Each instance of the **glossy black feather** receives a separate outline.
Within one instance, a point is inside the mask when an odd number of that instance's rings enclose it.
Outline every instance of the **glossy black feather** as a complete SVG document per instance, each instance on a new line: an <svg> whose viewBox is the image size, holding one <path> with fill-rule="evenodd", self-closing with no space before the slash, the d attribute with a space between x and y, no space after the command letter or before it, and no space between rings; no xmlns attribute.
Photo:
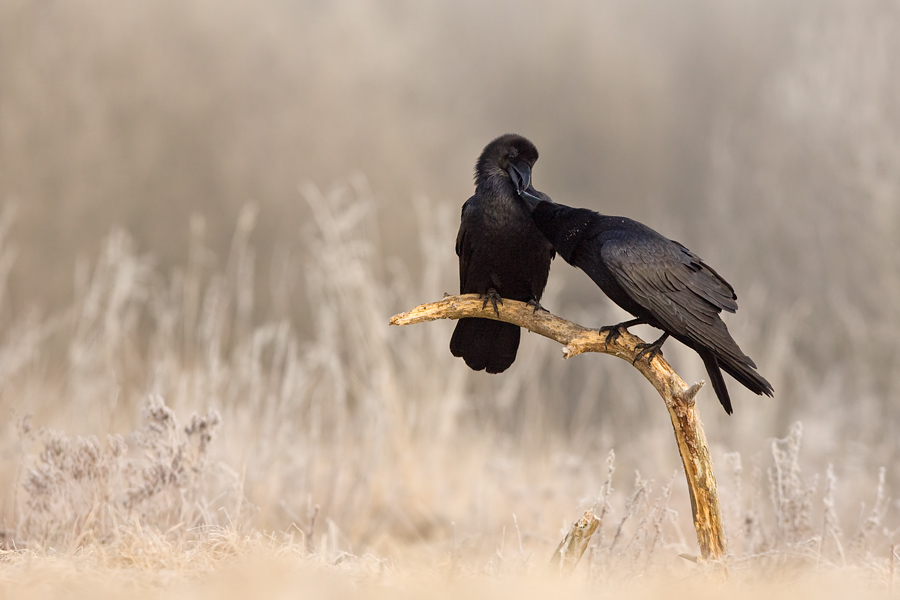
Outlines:
<svg viewBox="0 0 900 600"><path fill-rule="evenodd" d="M724 370L753 392L772 396L773 388L755 369L755 363L742 352L720 317L721 310L734 313L737 309L736 297L732 286L695 254L679 243L668 239L647 226L627 218L602 215L590 210L573 208L550 202L545 195L532 189L530 194L522 194L529 204L534 222L562 257L571 264L581 269L618 305L645 323L664 331L698 352L703 360L718 398L727 412L731 415L732 405L719 368Z"/></svg>
<svg viewBox="0 0 900 600"><path fill-rule="evenodd" d="M486 295L493 289L501 298L538 302L546 284L554 251L531 219L524 201L519 196L517 185L510 173L530 179L530 169L538 158L537 150L526 138L510 134L496 139L485 147L476 165L476 192L463 206L456 248L459 258L460 292ZM460 319L451 338L450 348L453 355L463 358L471 369L497 373L505 370L515 361L521 330L515 325L484 319Z"/></svg>

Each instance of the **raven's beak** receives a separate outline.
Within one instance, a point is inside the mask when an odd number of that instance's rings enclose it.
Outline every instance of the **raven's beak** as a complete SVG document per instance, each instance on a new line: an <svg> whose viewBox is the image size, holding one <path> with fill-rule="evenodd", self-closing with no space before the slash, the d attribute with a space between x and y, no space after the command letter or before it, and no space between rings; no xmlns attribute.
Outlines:
<svg viewBox="0 0 900 600"><path fill-rule="evenodd" d="M532 210L542 201L544 201L543 195L533 187L529 185L526 189L518 191L520 196Z"/></svg>
<svg viewBox="0 0 900 600"><path fill-rule="evenodd" d="M526 188L519 191L519 195L527 205L529 212L534 211L540 202L548 199L540 192L530 185Z"/></svg>
<svg viewBox="0 0 900 600"><path fill-rule="evenodd" d="M508 172L517 190L518 195L524 200L528 208L529 212L534 211L540 202L550 200L544 194L536 190L531 184L531 167L525 162L520 160L510 164L508 168Z"/></svg>
<svg viewBox="0 0 900 600"><path fill-rule="evenodd" d="M517 160L519 161L511 162L508 168L508 172L519 194L531 186L531 177L532 173L531 168L524 160Z"/></svg>

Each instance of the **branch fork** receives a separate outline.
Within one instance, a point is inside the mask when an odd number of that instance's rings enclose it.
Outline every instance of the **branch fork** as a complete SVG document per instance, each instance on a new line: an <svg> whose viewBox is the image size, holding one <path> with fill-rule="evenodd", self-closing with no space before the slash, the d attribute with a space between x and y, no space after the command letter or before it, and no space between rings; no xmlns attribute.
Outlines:
<svg viewBox="0 0 900 600"><path fill-rule="evenodd" d="M637 360L644 341L622 329L615 335L584 327L556 316L547 311L519 301L504 299L495 306L486 303L478 293L443 297L440 301L420 305L407 312L392 316L390 325L407 325L441 319L456 319L473 317L504 321L516 325L563 344L563 356L567 359L586 352L597 352L617 356L632 364L656 389L664 401L670 416L689 489L694 523L701 555L705 559L717 561L722 560L727 549L718 497L716 481L706 439L699 416L695 399L704 381L688 386L659 353L648 361L645 357Z"/></svg>

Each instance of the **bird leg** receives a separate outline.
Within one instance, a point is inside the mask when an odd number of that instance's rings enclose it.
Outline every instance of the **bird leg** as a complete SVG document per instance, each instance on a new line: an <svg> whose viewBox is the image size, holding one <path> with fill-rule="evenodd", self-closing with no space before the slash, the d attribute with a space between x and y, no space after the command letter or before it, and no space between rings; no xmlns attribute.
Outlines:
<svg viewBox="0 0 900 600"><path fill-rule="evenodd" d="M503 305L502 298L498 292L493 288L489 288L482 296L484 300L482 310L486 309L489 302L491 303L497 316L499 317L499 312L498 305Z"/></svg>
<svg viewBox="0 0 900 600"><path fill-rule="evenodd" d="M540 303L537 299L532 298L526 302L526 304L533 307L535 314L539 310L543 311L548 312Z"/></svg>
<svg viewBox="0 0 900 600"><path fill-rule="evenodd" d="M661 348L664 343L670 334L666 332L657 340L651 343L644 343L638 344L634 347L640 350L633 361L634 364L646 355L648 364L658 355L662 354Z"/></svg>
<svg viewBox="0 0 900 600"><path fill-rule="evenodd" d="M606 334L605 346L607 350L609 343L613 342L620 337L622 331L626 331L629 327L640 324L645 324L646 322L642 318L637 318L628 321L617 324L618 325L604 326L599 328L599 332Z"/></svg>

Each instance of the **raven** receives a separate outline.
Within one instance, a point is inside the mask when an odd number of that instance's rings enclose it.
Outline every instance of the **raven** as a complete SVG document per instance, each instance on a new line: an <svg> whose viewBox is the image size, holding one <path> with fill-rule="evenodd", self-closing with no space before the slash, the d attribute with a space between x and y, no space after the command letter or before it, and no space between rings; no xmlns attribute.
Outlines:
<svg viewBox="0 0 900 600"><path fill-rule="evenodd" d="M530 141L518 135L508 133L492 141L482 151L475 168L475 194L462 206L461 221L456 243L456 252L459 257L460 293L481 293L485 308L490 301L495 308L506 298L532 303L537 308L548 278L550 263L556 253L532 221L519 192L531 186L531 170L538 157L537 149ZM458 321L450 342L450 349L453 356L462 357L470 368L495 373L503 372L514 362L520 338L520 327L503 322L477 318L463 318Z"/></svg>
<svg viewBox="0 0 900 600"><path fill-rule="evenodd" d="M773 386L756 371L755 363L742 352L718 314L723 310L734 313L738 307L733 287L698 256L678 242L668 239L646 225L627 218L603 215L588 209L573 208L550 201L547 196L531 187L519 192L528 206L535 224L566 262L583 270L611 300L637 318L600 330L608 332L608 340L614 340L622 330L634 325L647 324L665 332L657 341L641 345L637 360L645 356L652 360L670 335L697 352L704 363L717 396L727 413L732 414L732 405L720 368L756 394L773 395Z"/></svg>

